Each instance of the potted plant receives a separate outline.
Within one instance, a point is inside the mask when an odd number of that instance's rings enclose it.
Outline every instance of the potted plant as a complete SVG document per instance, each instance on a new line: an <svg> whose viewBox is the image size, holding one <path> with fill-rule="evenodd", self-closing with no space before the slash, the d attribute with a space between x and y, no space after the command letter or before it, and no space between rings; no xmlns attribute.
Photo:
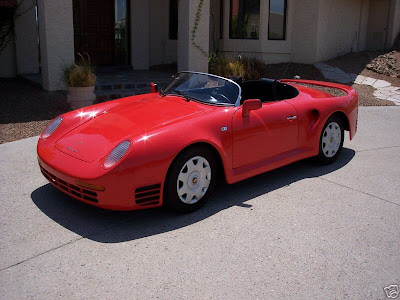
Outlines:
<svg viewBox="0 0 400 300"><path fill-rule="evenodd" d="M63 76L62 78L64 82L68 87L68 92L67 101L70 105L72 109L76 109L84 107L92 104L96 98L94 92L96 77L90 64L90 56L86 53L87 57L86 61L82 55L78 53L82 60L82 64L71 64L63 66Z"/></svg>

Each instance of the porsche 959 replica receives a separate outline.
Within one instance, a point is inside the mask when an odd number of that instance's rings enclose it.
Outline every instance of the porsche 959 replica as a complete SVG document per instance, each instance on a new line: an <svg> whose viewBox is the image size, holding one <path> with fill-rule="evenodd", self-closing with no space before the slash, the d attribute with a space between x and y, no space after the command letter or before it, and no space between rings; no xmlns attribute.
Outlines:
<svg viewBox="0 0 400 300"><path fill-rule="evenodd" d="M41 134L37 147L38 158L41 171L52 185L77 200L106 209L117 210L132 210L156 207L164 205L181 212L191 212L202 206L209 198L216 184L219 175L231 184L306 158L315 157L324 164L331 163L340 155L346 129L351 140L357 131L358 99L356 92L350 87L338 84L304 80L279 80L264 79L253 81L242 81L240 77L230 79L204 73L190 72L179 72L164 89L159 89L152 83L151 93L129 97L95 105L66 113L54 119ZM342 90L345 95L337 97L306 85L323 86Z"/></svg>

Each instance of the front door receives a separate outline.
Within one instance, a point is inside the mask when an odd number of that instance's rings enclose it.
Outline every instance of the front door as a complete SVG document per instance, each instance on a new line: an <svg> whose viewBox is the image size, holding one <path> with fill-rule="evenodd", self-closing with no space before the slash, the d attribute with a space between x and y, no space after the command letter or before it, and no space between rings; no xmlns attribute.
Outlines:
<svg viewBox="0 0 400 300"><path fill-rule="evenodd" d="M284 101L263 103L262 108L251 111L249 117L243 117L241 109L236 112L233 117L233 168L241 167L252 163L256 163L296 148L298 139L298 124L296 112L293 106Z"/></svg>
<svg viewBox="0 0 400 300"><path fill-rule="evenodd" d="M114 50L114 14L115 0L73 0L74 41L75 47L75 52L83 55L85 52L90 55L91 63L97 65L102 65L113 64ZM79 57L77 55L75 60L80 61Z"/></svg>
<svg viewBox="0 0 400 300"><path fill-rule="evenodd" d="M369 11L367 32L367 50L375 51L378 50L383 50L386 48L387 30L389 14L390 4L390 0L371 0L369 3Z"/></svg>

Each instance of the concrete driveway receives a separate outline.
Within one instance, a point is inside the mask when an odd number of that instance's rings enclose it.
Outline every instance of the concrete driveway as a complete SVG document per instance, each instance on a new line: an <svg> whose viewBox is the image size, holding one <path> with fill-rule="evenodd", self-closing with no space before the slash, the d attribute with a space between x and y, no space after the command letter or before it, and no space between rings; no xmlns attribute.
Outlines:
<svg viewBox="0 0 400 300"><path fill-rule="evenodd" d="M341 158L333 165L322 167L308 161L303 161L234 185L219 187L211 202L201 210L189 215L180 215L160 210L151 210L136 212L108 212L88 206L71 199L46 183L37 166L35 146L37 137L0 145L0 299L53 299L57 298L78 299L180 299L184 298L209 299L386 299L383 287L400 282L400 107L360 108L358 134L352 142L346 141Z"/></svg>

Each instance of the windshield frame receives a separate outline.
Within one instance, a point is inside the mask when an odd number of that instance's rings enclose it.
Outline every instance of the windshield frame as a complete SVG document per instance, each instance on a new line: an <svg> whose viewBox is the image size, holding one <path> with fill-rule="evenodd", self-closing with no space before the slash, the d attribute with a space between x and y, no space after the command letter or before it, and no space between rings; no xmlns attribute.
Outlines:
<svg viewBox="0 0 400 300"><path fill-rule="evenodd" d="M239 84L238 84L234 81L228 78L216 75L203 72L187 71L180 71L173 75L174 78L176 74L184 73L195 74L196 74L209 76L225 80L237 86L239 93L238 91L238 96L235 103L211 103L203 101L196 99L193 98L193 102L194 101L204 104L218 106L233 106L237 107L240 106L241 96L242 90Z"/></svg>

